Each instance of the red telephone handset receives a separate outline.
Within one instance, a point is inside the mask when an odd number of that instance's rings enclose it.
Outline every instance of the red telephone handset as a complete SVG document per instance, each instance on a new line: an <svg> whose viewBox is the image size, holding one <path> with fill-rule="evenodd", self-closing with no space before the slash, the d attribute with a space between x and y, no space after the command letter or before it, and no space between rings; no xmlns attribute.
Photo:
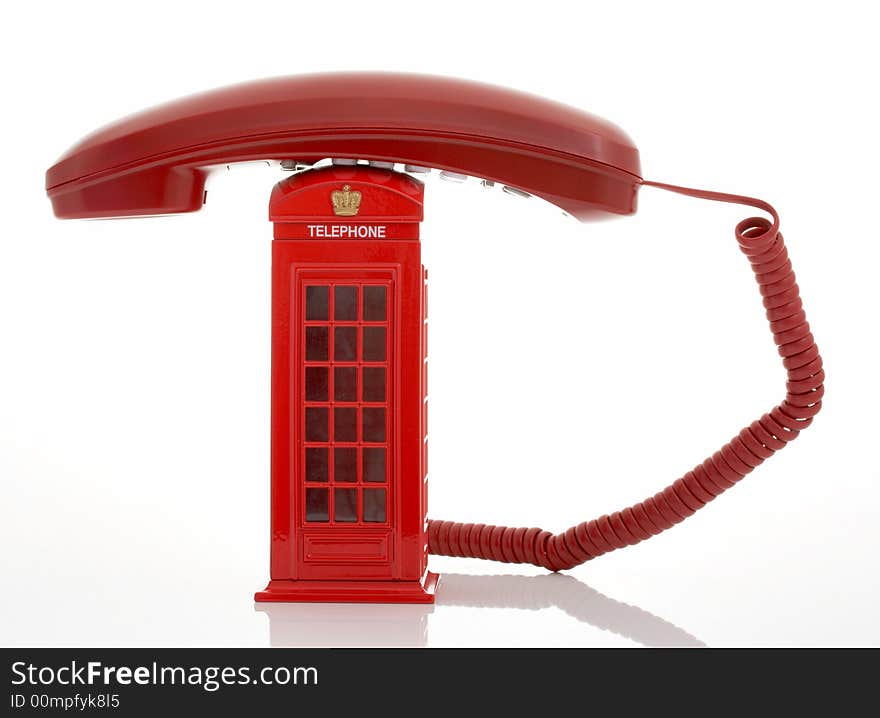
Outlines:
<svg viewBox="0 0 880 718"><path fill-rule="evenodd" d="M292 159L308 164L329 157L354 157L435 168L491 180L540 196L582 219L598 212L633 213L640 179L639 154L630 139L614 125L570 107L514 91L449 78L375 73L300 76L265 80L217 90L165 104L98 130L73 147L46 174L46 185L56 215L61 218L123 217L196 211L202 206L206 174L209 166L259 159Z"/></svg>
<svg viewBox="0 0 880 718"><path fill-rule="evenodd" d="M569 568L614 549L635 544L678 523L730 487L808 427L821 405L824 375L822 362L804 313L775 210L763 201L642 180L638 152L631 140L615 126L589 114L547 100L491 86L445 78L410 75L353 73L304 76L266 80L213 91L167 104L103 128L76 145L47 172L46 188L59 218L119 217L195 211L204 203L204 181L211 166L257 159L288 160L308 166L326 158L347 158L434 168L493 181L541 197L582 220L604 213L632 214L639 188L646 185L705 199L746 204L767 211L773 219L747 218L736 227L735 236L756 275L773 336L788 374L785 399L736 435L718 451L648 500L554 535L544 530L428 521L426 539L430 553L536 564L554 570ZM333 190L336 215L357 212L360 192L347 186ZM400 196L419 192L411 180L388 177L381 179ZM342 560L342 548L329 549L325 536L326 561ZM326 176L313 174L312 185L323 188ZM374 564L386 547L376 538Z"/></svg>

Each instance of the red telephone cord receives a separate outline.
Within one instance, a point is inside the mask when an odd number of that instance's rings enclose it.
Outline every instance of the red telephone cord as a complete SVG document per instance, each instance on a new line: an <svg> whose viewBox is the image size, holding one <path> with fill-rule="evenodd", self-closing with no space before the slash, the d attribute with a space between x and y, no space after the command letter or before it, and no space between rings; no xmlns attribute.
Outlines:
<svg viewBox="0 0 880 718"><path fill-rule="evenodd" d="M513 563L529 563L555 571L571 568L610 551L632 545L658 534L685 519L729 488L796 437L820 410L824 390L822 361L802 307L799 290L779 226L779 218L773 207L764 201L748 197L686 188L667 184L646 181L642 184L698 198L747 205L766 211L774 220L757 217L742 220L735 228L737 243L750 261L759 286L770 327L788 377L784 401L743 430L717 452L656 495L625 509L575 526L558 535L538 528L521 528L432 520L428 522L428 547L431 554L485 559Z"/></svg>

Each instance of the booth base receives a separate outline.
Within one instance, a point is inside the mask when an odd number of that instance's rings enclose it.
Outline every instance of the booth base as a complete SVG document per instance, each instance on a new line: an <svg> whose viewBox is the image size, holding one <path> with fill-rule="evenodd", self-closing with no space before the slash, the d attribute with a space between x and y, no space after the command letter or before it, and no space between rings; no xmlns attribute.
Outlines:
<svg viewBox="0 0 880 718"><path fill-rule="evenodd" d="M428 571L422 581L327 581L305 580L271 580L265 590L256 593L254 599L258 602L327 602L390 603L433 603L439 575Z"/></svg>

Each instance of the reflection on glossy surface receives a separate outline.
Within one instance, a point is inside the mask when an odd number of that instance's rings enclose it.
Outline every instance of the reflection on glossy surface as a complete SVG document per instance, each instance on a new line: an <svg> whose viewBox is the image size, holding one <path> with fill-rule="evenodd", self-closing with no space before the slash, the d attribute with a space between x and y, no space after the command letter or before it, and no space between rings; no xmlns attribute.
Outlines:
<svg viewBox="0 0 880 718"><path fill-rule="evenodd" d="M636 606L626 604L604 595L571 576L559 574L532 576L502 575L468 575L443 573L438 586L435 605L266 603L255 604L255 608L269 617L270 645L274 647L364 647L368 646L421 647L428 645L428 617L435 609L442 610L442 606L469 606L487 608L535 610L558 608L576 620L613 633L645 646L701 647L705 644L681 628Z"/></svg>
<svg viewBox="0 0 880 718"><path fill-rule="evenodd" d="M269 644L273 647L423 647L427 645L427 617L435 608L429 604L260 603L256 603L255 610L266 614L269 619Z"/></svg>
<svg viewBox="0 0 880 718"><path fill-rule="evenodd" d="M556 607L579 621L624 637L644 646L703 647L704 643L675 625L638 607L621 602L606 596L571 576L557 573L534 576L501 575L489 576L478 576L444 573L441 577L436 600L437 605L446 605L537 610Z"/></svg>

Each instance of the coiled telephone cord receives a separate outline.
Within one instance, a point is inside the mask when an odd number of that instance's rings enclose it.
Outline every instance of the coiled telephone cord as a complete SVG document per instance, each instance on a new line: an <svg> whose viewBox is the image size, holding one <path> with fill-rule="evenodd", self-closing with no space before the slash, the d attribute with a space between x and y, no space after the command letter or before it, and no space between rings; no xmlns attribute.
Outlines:
<svg viewBox="0 0 880 718"><path fill-rule="evenodd" d="M554 571L569 569L618 548L634 545L679 523L746 476L761 463L797 437L819 411L824 390L822 360L805 315L795 277L774 208L766 202L749 197L693 189L645 180L642 184L702 199L741 204L760 209L772 215L772 222L757 216L742 220L734 229L737 243L750 262L760 290L773 337L787 373L786 396L782 402L741 431L721 449L654 496L625 509L577 525L558 535L538 528L522 528L432 520L428 521L428 547L431 554L485 559L511 563L529 563Z"/></svg>

